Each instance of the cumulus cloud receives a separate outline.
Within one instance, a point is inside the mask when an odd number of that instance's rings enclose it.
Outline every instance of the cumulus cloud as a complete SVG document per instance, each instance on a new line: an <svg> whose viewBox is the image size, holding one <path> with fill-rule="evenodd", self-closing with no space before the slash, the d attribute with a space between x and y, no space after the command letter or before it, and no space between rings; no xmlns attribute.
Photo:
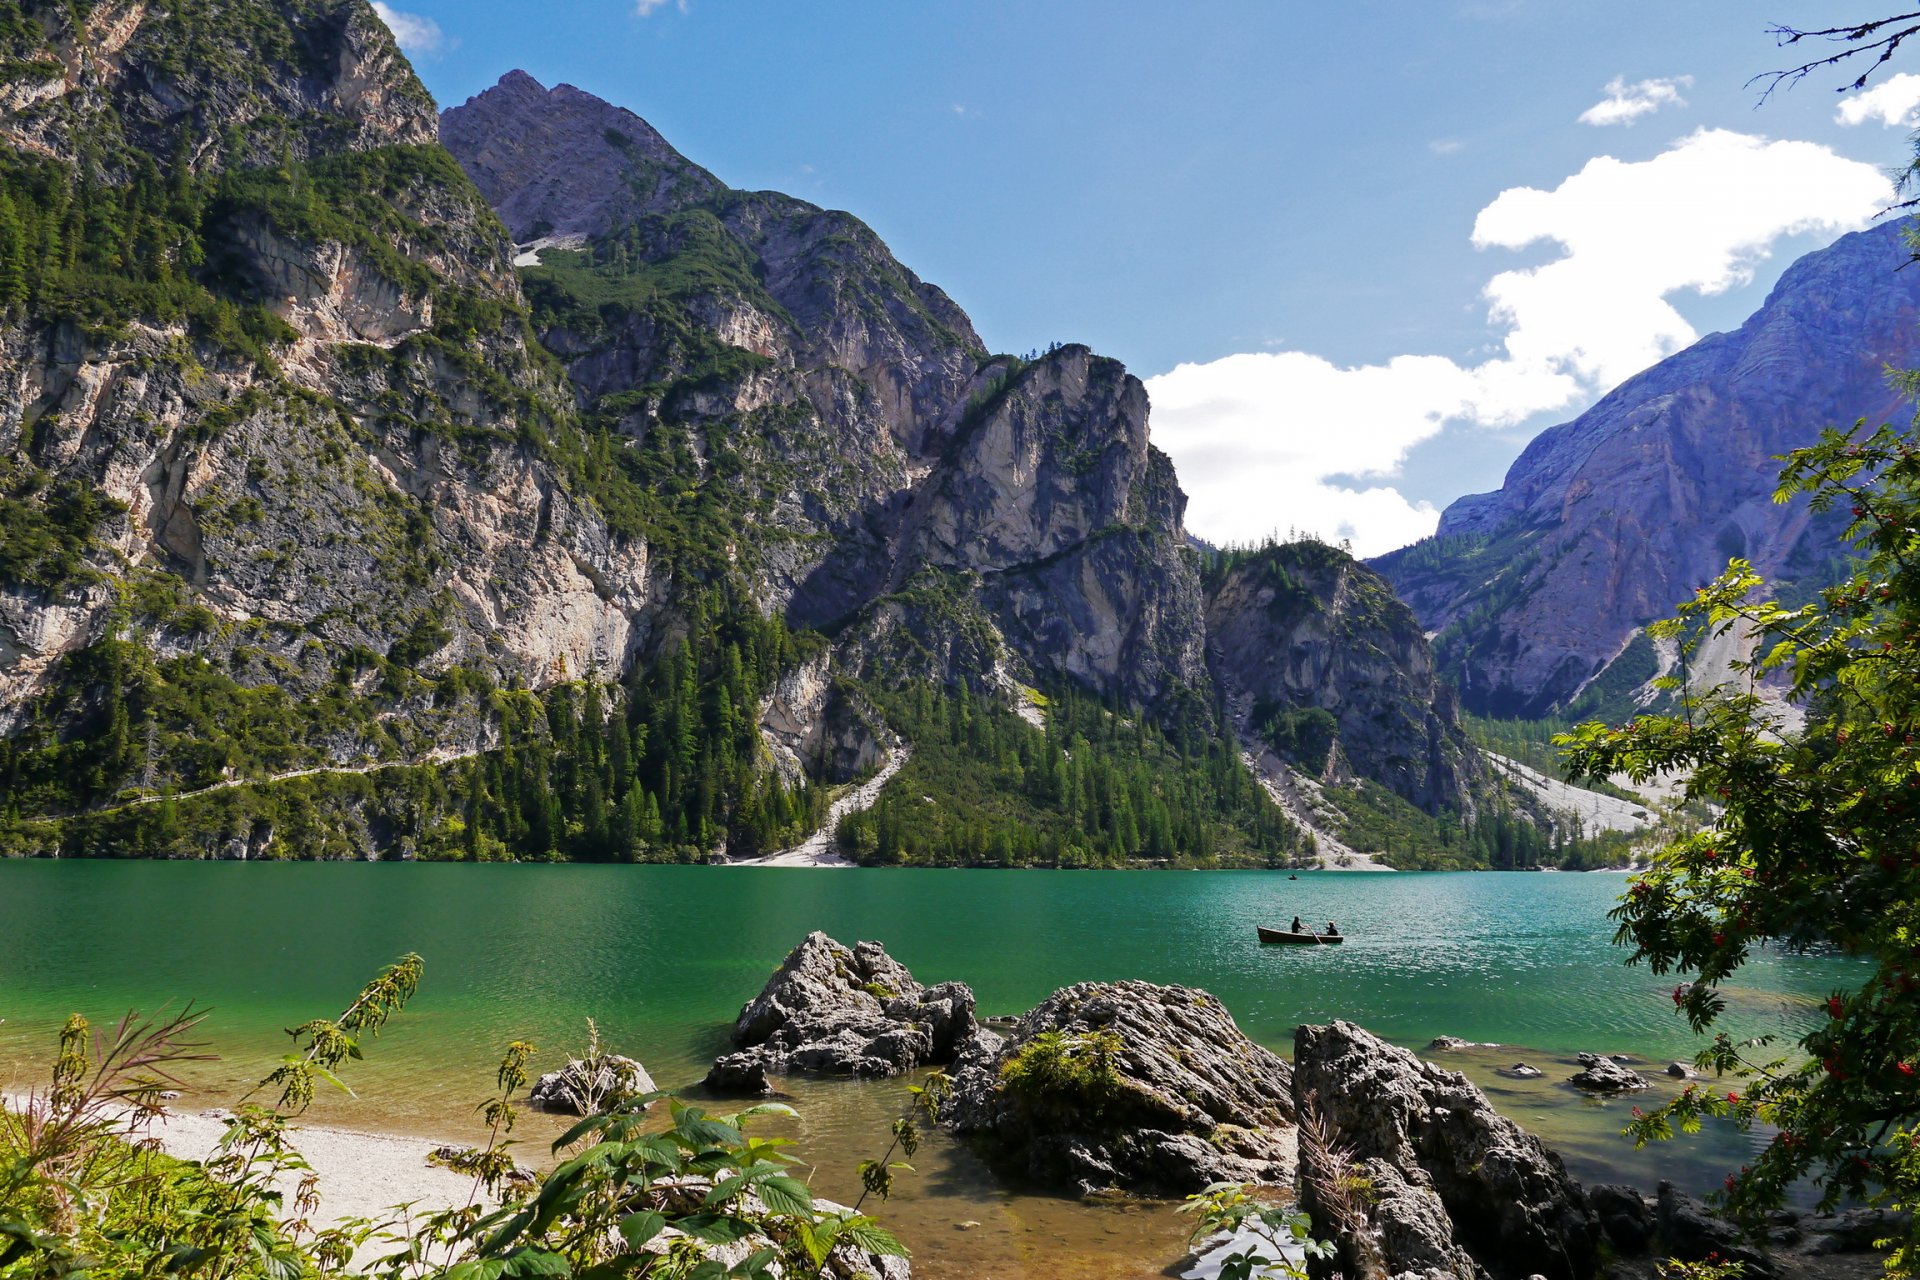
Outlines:
<svg viewBox="0 0 1920 1280"><path fill-rule="evenodd" d="M374 0L373 9L390 30L402 50L413 55L438 52L444 44L444 35L437 23L429 17L397 10L380 0Z"/></svg>
<svg viewBox="0 0 1920 1280"><path fill-rule="evenodd" d="M1596 126L1630 124L1642 116L1651 114L1668 105L1683 106L1687 104L1679 91L1692 85L1692 76L1648 79L1630 83L1617 75L1605 88L1606 97L1578 117L1580 122Z"/></svg>
<svg viewBox="0 0 1920 1280"><path fill-rule="evenodd" d="M1892 198L1889 182L1878 170L1809 143L1772 140L1720 130L1700 130L1644 163L1598 157L1552 190L1514 187L1481 210L1471 240L1479 249L1524 249L1544 242L1560 246L1560 256L1540 266L1496 272L1483 289L1494 356L1471 366L1440 356L1399 356L1380 364L1346 368L1301 351L1248 353L1185 366L1149 380L1155 441L1172 455L1192 500L1187 519L1197 534L1217 541L1250 542L1287 527L1352 541L1358 555L1380 553L1431 533L1439 514L1429 505L1410 502L1389 483L1410 450L1454 422L1497 428L1575 405L1693 341L1698 336L1669 300L1678 293L1715 294L1745 283L1781 237L1803 232L1837 233L1865 226Z"/></svg>
<svg viewBox="0 0 1920 1280"><path fill-rule="evenodd" d="M1920 74L1899 73L1872 88L1844 99L1839 104L1836 117L1840 123L1854 127L1875 119L1887 127L1912 127L1920 123Z"/></svg>

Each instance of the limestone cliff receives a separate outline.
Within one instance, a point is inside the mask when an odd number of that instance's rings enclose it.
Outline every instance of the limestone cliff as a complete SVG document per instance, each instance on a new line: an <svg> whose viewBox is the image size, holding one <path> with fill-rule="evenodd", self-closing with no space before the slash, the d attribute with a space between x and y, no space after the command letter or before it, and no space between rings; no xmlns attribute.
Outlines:
<svg viewBox="0 0 1920 1280"><path fill-rule="evenodd" d="M518 71L443 117L442 138L527 247L525 278L545 343L565 360L581 405L632 453L669 448L725 487L730 563L746 572L756 602L796 625L840 634L844 669L1001 683L1067 678L1120 703L1156 706L1206 687L1197 578L1182 548L1183 501L1168 461L1148 444L1145 389L1117 363L1068 346L1033 362L987 356L968 319L938 288L916 279L859 220L775 193L732 191L676 153L643 119L565 85L548 90ZM909 673L894 638L909 617L920 649L931 662ZM947 601L932 613L922 606L930 589Z"/></svg>
<svg viewBox="0 0 1920 1280"><path fill-rule="evenodd" d="M1634 636L1740 555L1771 580L1816 579L1835 551L1837 526L1811 516L1804 504L1774 505L1779 455L1813 442L1821 428L1900 419L1911 412L1885 373L1920 361L1920 273L1909 270L1902 225L1891 223L1846 237L1790 267L1759 311L1735 332L1712 335L1623 384L1580 418L1538 435L1512 467L1501 490L1461 499L1446 510L1435 537L1374 562L1431 631L1467 706L1482 713L1539 715L1570 706L1611 668L1608 684L1629 689L1654 674L1655 655Z"/></svg>
<svg viewBox="0 0 1920 1280"><path fill-rule="evenodd" d="M135 2L34 7L6 32L9 90L0 109L0 369L0 422L8 535L0 566L0 722L20 731L6 744L11 800L23 809L103 801L126 788L195 790L246 774L424 761L486 749L499 735L484 689L620 671L639 642L655 583L645 542L614 534L566 462L578 450L572 395L528 331L508 238L484 200L436 142L435 108L381 22L361 0L232 6L186 0L164 9ZM268 839L241 826L242 845Z"/></svg>
<svg viewBox="0 0 1920 1280"><path fill-rule="evenodd" d="M1209 581L1207 605L1208 647L1214 673L1243 732L1271 747L1294 769L1317 781L1374 780L1429 813L1468 810L1473 792L1487 780L1478 754L1462 728L1452 690L1436 677L1432 654L1411 612L1376 574L1337 549L1312 541L1267 548L1229 561Z"/></svg>

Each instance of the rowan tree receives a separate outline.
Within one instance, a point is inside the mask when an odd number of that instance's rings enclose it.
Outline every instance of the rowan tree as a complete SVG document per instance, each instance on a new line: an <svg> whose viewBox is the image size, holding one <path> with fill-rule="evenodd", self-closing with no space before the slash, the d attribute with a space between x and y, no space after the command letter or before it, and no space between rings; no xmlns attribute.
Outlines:
<svg viewBox="0 0 1920 1280"><path fill-rule="evenodd" d="M1693 654L1704 639L1732 632L1751 636L1752 658L1735 664L1735 680L1700 693L1664 679L1676 709L1615 726L1588 724L1559 739L1571 769L1581 777L1680 775L1688 797L1714 806L1708 829L1662 848L1613 913L1633 961L1685 978L1673 998L1696 1031L1711 1030L1726 1007L1721 989L1762 946L1799 952L1820 947L1869 962L1858 985L1830 993L1815 1023L1784 1051L1772 1038L1737 1045L1721 1033L1699 1060L1720 1078L1636 1119L1629 1132L1642 1142L1697 1128L1706 1115L1778 1130L1750 1164L1727 1177L1724 1204L1747 1218L1779 1205L1796 1179L1813 1178L1829 1206L1849 1200L1907 1210L1920 1201L1920 763L1920 430L1862 425L1849 432L1825 431L1815 446L1790 454L1774 500L1851 513L1844 536L1856 569L1796 608L1767 599L1751 566L1740 560L1653 631ZM1920 1228L1902 1226L1887 1271L1906 1277L1920 1271Z"/></svg>

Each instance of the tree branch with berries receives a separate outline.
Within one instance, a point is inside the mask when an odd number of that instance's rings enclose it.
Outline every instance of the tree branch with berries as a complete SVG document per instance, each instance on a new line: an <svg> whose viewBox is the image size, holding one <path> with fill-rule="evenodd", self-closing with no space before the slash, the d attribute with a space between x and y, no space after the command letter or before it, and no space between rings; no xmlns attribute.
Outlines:
<svg viewBox="0 0 1920 1280"><path fill-rule="evenodd" d="M1632 962L1688 979L1673 990L1675 1006L1697 1032L1711 1031L1726 1007L1720 989L1760 948L1833 950L1870 963L1859 986L1830 994L1817 1022L1790 1044L1716 1037L1697 1064L1720 1078L1711 1088L1696 1083L1667 1105L1635 1116L1628 1133L1642 1143L1698 1129L1709 1116L1777 1131L1749 1165L1729 1175L1721 1202L1755 1222L1801 1177L1815 1180L1828 1207L1851 1201L1910 1211L1920 1198L1920 777L1920 430L1861 425L1789 455L1774 501L1850 513L1844 536L1855 570L1796 608L1771 600L1750 564L1739 560L1651 631L1691 656L1707 639L1732 635L1750 657L1735 663L1729 681L1704 691L1664 678L1674 709L1619 725L1586 724L1556 740L1576 777L1682 777L1688 798L1707 802L1717 815L1711 827L1663 847L1612 913ZM1920 1274L1920 1232L1909 1221L1889 1243L1889 1275Z"/></svg>

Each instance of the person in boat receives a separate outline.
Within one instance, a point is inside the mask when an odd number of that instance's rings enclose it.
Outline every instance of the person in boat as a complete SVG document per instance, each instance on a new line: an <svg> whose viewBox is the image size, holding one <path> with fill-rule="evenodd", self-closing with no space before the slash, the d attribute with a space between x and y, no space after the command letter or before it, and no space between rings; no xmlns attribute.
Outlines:
<svg viewBox="0 0 1920 1280"><path fill-rule="evenodd" d="M1326 927L1325 936L1340 936L1340 932L1335 921L1329 920Z"/></svg>
<svg viewBox="0 0 1920 1280"><path fill-rule="evenodd" d="M1292 920L1291 932L1298 934L1306 932L1300 918L1297 916Z"/></svg>

